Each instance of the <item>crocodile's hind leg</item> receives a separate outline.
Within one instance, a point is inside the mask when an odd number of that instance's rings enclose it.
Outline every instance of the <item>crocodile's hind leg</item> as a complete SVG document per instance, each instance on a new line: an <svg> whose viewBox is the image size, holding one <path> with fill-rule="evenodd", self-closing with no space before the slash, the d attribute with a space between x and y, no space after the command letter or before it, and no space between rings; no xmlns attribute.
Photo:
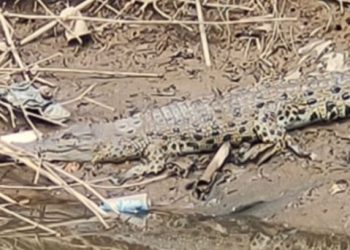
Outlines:
<svg viewBox="0 0 350 250"><path fill-rule="evenodd" d="M277 119L274 113L268 112L269 113L260 114L257 118L254 125L254 131L261 142L253 146L245 152L238 158L241 163L251 160L258 159L258 164L260 165L265 162L273 156L278 154L284 151L288 148L289 149L299 156L304 157L310 157L311 154L309 152L305 151L295 142L291 136L287 134L285 129L277 123Z"/></svg>
<svg viewBox="0 0 350 250"><path fill-rule="evenodd" d="M162 147L156 146L152 144L148 146L147 147L143 153L142 157L143 163L138 164L119 176L117 182L119 183L123 183L127 181L128 180L133 179L147 175L151 174L156 175L162 172L165 168L166 163L168 158L166 153Z"/></svg>

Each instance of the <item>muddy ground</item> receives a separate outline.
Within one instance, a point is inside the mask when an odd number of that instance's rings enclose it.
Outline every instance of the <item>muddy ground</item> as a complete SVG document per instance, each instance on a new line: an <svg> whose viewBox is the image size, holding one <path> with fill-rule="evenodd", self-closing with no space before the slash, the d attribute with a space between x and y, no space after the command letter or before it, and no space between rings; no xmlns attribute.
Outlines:
<svg viewBox="0 0 350 250"><path fill-rule="evenodd" d="M192 24L158 24L108 25L103 22L87 22L92 33L84 39L84 44L68 43L60 26L50 30L30 43L20 46L17 42L42 26L47 20L6 17L14 28L14 39L23 62L27 65L60 52L58 57L39 65L43 67L74 69L92 69L139 73L140 77L124 76L115 77L92 74L45 72L39 75L56 86L55 93L58 100L65 101L73 99L93 84L98 84L87 96L105 105L97 105L85 99L65 105L73 113L68 125L80 121L111 121L148 108L178 100L200 97L215 91L224 91L235 88L253 88L267 81L273 82L286 77L297 78L311 72L321 72L333 70L341 71L342 64L328 65L323 54L342 55L346 58L349 51L350 23L350 8L345 1L308 1L304 0L282 1L242 1L234 1L240 7L218 7L208 0L204 8L204 19L209 21L244 20L250 17L260 17L246 24L238 23L227 25L207 25L206 30L212 67L206 67L198 27ZM224 167L223 181L215 185L205 201L200 201L194 196L189 184L198 178L203 170L191 171L187 178L170 177L131 189L95 188L107 197L147 192L154 204L167 211L185 211L192 214L199 213L207 215L251 215L268 222L317 233L350 234L349 151L349 121L345 121L332 124L315 126L291 133L303 146L317 155L317 159L313 161L296 157L289 153L275 157L259 168L253 162L240 167L227 163ZM41 209L45 207L78 217L83 215L78 209L84 206L62 192L14 189L3 189L3 192L18 200L28 199L33 209L40 214ZM198 20L194 2L166 1L155 1L160 9L170 16L174 16L177 10L176 20ZM131 167L127 164L106 164L97 168L86 165L74 173L85 181L114 174ZM166 20L151 4L140 10L143 1L136 1L120 15L118 19ZM1 167L2 185L22 185L30 183L33 173L27 169ZM16 5L4 4L6 10L12 13L45 14L43 9L30 1L19 1ZM114 18L116 14L107 7L101 7L96 3L81 13L87 16ZM13 129L7 124L2 125L2 134L28 129L28 125L20 119L18 128ZM57 14L65 7L64 1L46 1L48 8ZM35 125L43 132L55 131L60 128L36 121ZM119 11L125 7L125 1L105 1ZM266 22L261 17L267 15L282 18L277 22ZM324 48L316 47L311 44L328 44ZM216 4L233 4L232 1L221 1ZM154 77L144 77L143 73L153 73ZM20 75L13 74L11 79L20 79ZM17 67L13 60L7 67ZM3 79L9 79L5 73ZM102 184L112 186L107 182Z"/></svg>

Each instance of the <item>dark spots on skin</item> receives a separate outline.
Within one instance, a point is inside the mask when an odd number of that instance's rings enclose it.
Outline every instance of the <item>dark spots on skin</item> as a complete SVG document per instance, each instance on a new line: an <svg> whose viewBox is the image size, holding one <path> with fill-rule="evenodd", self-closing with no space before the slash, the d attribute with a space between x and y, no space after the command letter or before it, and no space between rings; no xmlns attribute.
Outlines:
<svg viewBox="0 0 350 250"><path fill-rule="evenodd" d="M191 148L195 149L199 149L199 145L196 143L191 142L187 142L186 145Z"/></svg>
<svg viewBox="0 0 350 250"><path fill-rule="evenodd" d="M179 133L180 131L180 129L178 128L173 128L173 132L175 133Z"/></svg>
<svg viewBox="0 0 350 250"><path fill-rule="evenodd" d="M202 129L198 128L194 130L196 131L194 132L198 133L202 133Z"/></svg>
<svg viewBox="0 0 350 250"><path fill-rule="evenodd" d="M231 128L236 126L237 125L233 122L229 122L228 124L228 128L229 126Z"/></svg>
<svg viewBox="0 0 350 250"><path fill-rule="evenodd" d="M239 133L242 134L246 132L246 128L244 127L240 127L239 129Z"/></svg>
<svg viewBox="0 0 350 250"><path fill-rule="evenodd" d="M203 139L203 136L199 134L194 134L193 136L195 140L200 141Z"/></svg>
<svg viewBox="0 0 350 250"><path fill-rule="evenodd" d="M262 102L260 103L259 103L255 106L260 109L261 108L266 104Z"/></svg>
<svg viewBox="0 0 350 250"><path fill-rule="evenodd" d="M138 125L142 122L140 120L136 120L132 123L134 123L134 125Z"/></svg>
<svg viewBox="0 0 350 250"><path fill-rule="evenodd" d="M267 132L263 132L262 135L263 137L267 137L268 136Z"/></svg>
<svg viewBox="0 0 350 250"><path fill-rule="evenodd" d="M297 110L293 110L292 113L292 115L297 116L298 114Z"/></svg>
<svg viewBox="0 0 350 250"><path fill-rule="evenodd" d="M124 128L125 130L126 126L125 124L121 124L120 126L119 124L119 128L123 130Z"/></svg>
<svg viewBox="0 0 350 250"><path fill-rule="evenodd" d="M346 116L350 116L350 106L346 105L345 108L345 114Z"/></svg>
<svg viewBox="0 0 350 250"><path fill-rule="evenodd" d="M290 123L291 122L294 122L295 120L295 116L294 118L293 116L289 118Z"/></svg>
<svg viewBox="0 0 350 250"><path fill-rule="evenodd" d="M336 106L333 102L327 101L326 104L326 110L327 112L331 112Z"/></svg>
<svg viewBox="0 0 350 250"><path fill-rule="evenodd" d="M306 113L306 109L299 109L299 114L305 114Z"/></svg>
<svg viewBox="0 0 350 250"><path fill-rule="evenodd" d="M152 132L148 132L147 135L147 136L151 137L154 136L154 133Z"/></svg>
<svg viewBox="0 0 350 250"><path fill-rule="evenodd" d="M260 126L258 125L255 126L255 127L258 132L260 130Z"/></svg>
<svg viewBox="0 0 350 250"><path fill-rule="evenodd" d="M210 144L208 145L214 144L214 139L208 139L206 142L206 144Z"/></svg>
<svg viewBox="0 0 350 250"><path fill-rule="evenodd" d="M275 134L275 130L271 129L269 130L271 131L269 131L271 135L274 135Z"/></svg>
<svg viewBox="0 0 350 250"><path fill-rule="evenodd" d="M304 96L311 96L315 93L311 90L307 90L304 92Z"/></svg>
<svg viewBox="0 0 350 250"><path fill-rule="evenodd" d="M134 130L130 129L132 130L128 130L127 133L128 134L133 134L134 132Z"/></svg>
<svg viewBox="0 0 350 250"><path fill-rule="evenodd" d="M218 144L217 143L213 143L215 144L212 144L213 149L214 148L218 148Z"/></svg>
<svg viewBox="0 0 350 250"><path fill-rule="evenodd" d="M277 113L278 116L282 115L282 110L279 110Z"/></svg>
<svg viewBox="0 0 350 250"><path fill-rule="evenodd" d="M317 100L313 98L312 99L308 99L307 102L308 105L312 105L318 102L317 101Z"/></svg>
<svg viewBox="0 0 350 250"><path fill-rule="evenodd" d="M233 115L237 117L240 117L241 115L240 109L239 108L235 108L233 111Z"/></svg>
<svg viewBox="0 0 350 250"><path fill-rule="evenodd" d="M172 150L176 150L177 148L177 146L174 142L171 146Z"/></svg>
<svg viewBox="0 0 350 250"><path fill-rule="evenodd" d="M254 139L250 136L243 136L242 139L244 141L251 141Z"/></svg>
<svg viewBox="0 0 350 250"><path fill-rule="evenodd" d="M245 120L241 122L241 125L245 125L249 122L246 120Z"/></svg>
<svg viewBox="0 0 350 250"><path fill-rule="evenodd" d="M346 92L342 94L342 98L343 100L347 100L350 99L350 94L347 92Z"/></svg>
<svg viewBox="0 0 350 250"><path fill-rule="evenodd" d="M223 137L223 141L230 141L232 137L232 135L230 134L228 134Z"/></svg>
<svg viewBox="0 0 350 250"><path fill-rule="evenodd" d="M312 113L310 117L310 121L314 121L318 119L318 116L316 112Z"/></svg>
<svg viewBox="0 0 350 250"><path fill-rule="evenodd" d="M276 134L278 134L276 135L280 137L284 134L282 132L278 130Z"/></svg>
<svg viewBox="0 0 350 250"><path fill-rule="evenodd" d="M164 135L162 136L162 140L168 140L168 136Z"/></svg>
<svg viewBox="0 0 350 250"><path fill-rule="evenodd" d="M165 152L166 151L168 150L168 146L167 145L163 145L162 148Z"/></svg>
<svg viewBox="0 0 350 250"><path fill-rule="evenodd" d="M335 119L337 117L337 113L338 112L335 111L331 112L330 117L331 120Z"/></svg>
<svg viewBox="0 0 350 250"><path fill-rule="evenodd" d="M187 139L187 134L181 134L180 136L180 140L184 140L183 141Z"/></svg>
<svg viewBox="0 0 350 250"><path fill-rule="evenodd" d="M185 145L182 143L181 144L180 142L179 147L181 150L183 149Z"/></svg>
<svg viewBox="0 0 350 250"><path fill-rule="evenodd" d="M278 119L279 120L281 121L285 119L285 117L283 116L279 116Z"/></svg>
<svg viewBox="0 0 350 250"><path fill-rule="evenodd" d="M212 131L211 135L214 136L218 136L220 134L219 131Z"/></svg>
<svg viewBox="0 0 350 250"><path fill-rule="evenodd" d="M332 86L331 88L331 92L335 94L340 92L341 90L342 89L338 86Z"/></svg>
<svg viewBox="0 0 350 250"><path fill-rule="evenodd" d="M283 93L281 96L282 99L284 100L288 99L288 97L287 93Z"/></svg>
<svg viewBox="0 0 350 250"><path fill-rule="evenodd" d="M290 111L288 110L285 111L285 115L287 118L290 114Z"/></svg>

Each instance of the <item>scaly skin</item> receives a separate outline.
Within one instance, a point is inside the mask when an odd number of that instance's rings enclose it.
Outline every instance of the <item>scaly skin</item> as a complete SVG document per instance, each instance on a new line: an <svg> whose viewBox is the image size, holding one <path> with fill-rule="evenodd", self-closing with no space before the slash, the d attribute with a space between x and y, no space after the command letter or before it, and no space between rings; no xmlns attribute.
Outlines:
<svg viewBox="0 0 350 250"><path fill-rule="evenodd" d="M120 162L130 159L143 158L146 163L135 167L125 174L124 179L151 173L156 174L163 170L168 163L175 160L177 156L192 153L196 153L216 150L225 141L230 141L233 147L237 147L243 142L253 143L260 142L243 154L239 160L243 162L257 158L262 162L287 148L300 155L309 155L297 146L286 132L293 129L303 127L318 122L327 122L350 116L350 74L337 74L333 73L294 82L285 82L253 89L247 89L231 92L219 97L207 97L203 99L174 103L107 124L90 125L85 135L89 142L87 148L93 148L92 158L79 156L77 151L70 157L64 157L71 150L64 146L59 150L57 145L62 145L67 142L66 136L70 140L75 136L74 148L76 149L84 139L78 140L81 128L77 129L78 133L67 132L57 142L55 147L42 147L41 151L47 160L72 160L75 154L76 159L90 160L95 163L100 162Z"/></svg>

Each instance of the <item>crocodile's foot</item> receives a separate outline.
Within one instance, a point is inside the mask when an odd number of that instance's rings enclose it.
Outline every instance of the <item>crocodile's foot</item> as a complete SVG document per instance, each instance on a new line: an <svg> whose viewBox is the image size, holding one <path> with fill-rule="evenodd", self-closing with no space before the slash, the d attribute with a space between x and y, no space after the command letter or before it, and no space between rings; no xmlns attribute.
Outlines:
<svg viewBox="0 0 350 250"><path fill-rule="evenodd" d="M275 142L271 142L259 143L251 147L245 151L241 151L238 155L237 153L235 161L241 163L245 163L252 160L258 160L258 166L264 163L274 156L284 152L288 149L298 156L306 158L315 159L315 154L304 150L295 142L291 136L285 134L285 137Z"/></svg>
<svg viewBox="0 0 350 250"><path fill-rule="evenodd" d="M158 174L163 171L164 167L151 165L153 164L147 165L140 164L135 166L134 166L130 169L114 178L113 182L118 185L124 184L126 182L130 180L134 180L143 178L143 176L154 174Z"/></svg>
<svg viewBox="0 0 350 250"><path fill-rule="evenodd" d="M258 165L263 164L273 156L280 154L288 149L297 155L301 157L306 157L313 158L313 154L306 151L302 149L290 135L286 134L286 130L282 127L277 124L276 118L270 113L264 113L263 115L259 115L256 121L254 129L255 132L262 143L256 144L249 148L244 149L236 160L241 163L244 163L248 161L258 159Z"/></svg>
<svg viewBox="0 0 350 250"><path fill-rule="evenodd" d="M164 150L159 147L153 145L149 145L145 151L143 157L145 159L145 163L144 164L140 164L133 167L124 173L119 176L116 181L118 184L122 184L129 180L134 179L145 176L152 175L156 175L162 172L165 168L167 161Z"/></svg>

